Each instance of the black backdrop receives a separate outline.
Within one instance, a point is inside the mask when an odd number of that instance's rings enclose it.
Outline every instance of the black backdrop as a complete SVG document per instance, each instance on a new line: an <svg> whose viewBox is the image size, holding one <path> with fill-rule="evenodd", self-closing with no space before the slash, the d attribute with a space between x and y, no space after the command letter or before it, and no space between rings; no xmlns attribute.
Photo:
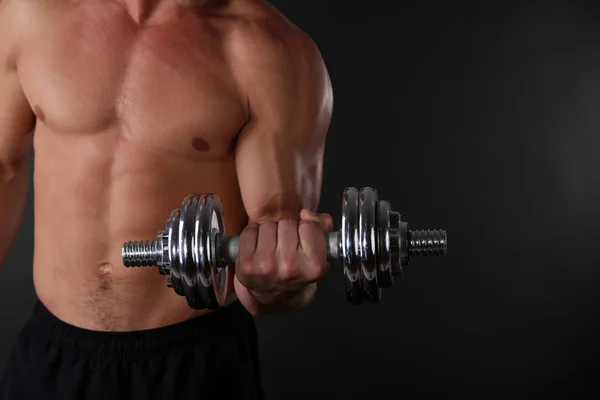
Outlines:
<svg viewBox="0 0 600 400"><path fill-rule="evenodd" d="M385 296L384 304L353 307L346 302L340 269L335 267L323 281L313 305L296 315L258 318L264 380L269 398L374 398L429 393L462 394L470 392L493 394L509 392L519 398L531 393L566 391L580 395L593 393L599 331L597 312L600 257L597 250L600 190L600 112L600 12L589 3L548 1L515 3L483 2L477 7L459 5L434 7L432 2L360 1L272 1L293 21L311 35L320 48L333 80L336 107L327 146L321 211L331 212L338 221L343 187L372 185L415 227L448 229L450 251L445 258L417 258ZM31 281L32 211L30 195L24 226L0 277L0 313L2 317L0 365L5 365L9 350L35 299Z"/></svg>

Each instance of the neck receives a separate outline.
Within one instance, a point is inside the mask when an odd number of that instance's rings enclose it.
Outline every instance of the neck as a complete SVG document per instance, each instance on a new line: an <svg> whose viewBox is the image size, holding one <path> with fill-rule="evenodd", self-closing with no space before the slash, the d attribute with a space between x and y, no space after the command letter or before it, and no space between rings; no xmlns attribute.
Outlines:
<svg viewBox="0 0 600 400"><path fill-rule="evenodd" d="M158 13L172 10L178 6L190 6L195 5L198 3L205 3L205 0L120 0L120 1L131 16L137 23L142 23Z"/></svg>

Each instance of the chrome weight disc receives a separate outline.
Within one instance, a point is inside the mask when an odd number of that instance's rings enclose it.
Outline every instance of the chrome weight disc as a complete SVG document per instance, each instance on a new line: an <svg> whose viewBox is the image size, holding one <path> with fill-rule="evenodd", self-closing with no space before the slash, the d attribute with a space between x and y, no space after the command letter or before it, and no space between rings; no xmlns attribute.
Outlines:
<svg viewBox="0 0 600 400"><path fill-rule="evenodd" d="M179 229L179 239L180 257L184 279L184 285L187 289L186 298L192 308L211 308L215 306L216 301L213 290L209 259L210 247L206 247L208 243L206 231L211 232L204 226L209 224L210 220L202 217L203 213L211 212L205 209L201 195L190 195L183 201Z"/></svg>
<svg viewBox="0 0 600 400"><path fill-rule="evenodd" d="M378 241L379 232L377 228L378 223L377 219L378 203L377 191L369 187L365 187L360 190L359 203L359 227L358 244L360 259L360 274L364 293L367 299L371 302L380 302L382 292L378 282L378 265L377 254L379 250Z"/></svg>
<svg viewBox="0 0 600 400"><path fill-rule="evenodd" d="M346 188L343 193L342 210L342 224L341 228L342 246L342 259L347 299L353 304L360 304L364 299L364 295L362 288L360 274L360 267L359 232L358 228L359 220L358 212L359 204L359 191L355 188Z"/></svg>
<svg viewBox="0 0 600 400"><path fill-rule="evenodd" d="M391 244L390 237L390 214L391 208L389 202L380 200L378 210L378 238L377 242L378 248L378 262L379 266L378 271L378 281L381 288L389 288L393 285L392 264Z"/></svg>
<svg viewBox="0 0 600 400"><path fill-rule="evenodd" d="M219 198L213 194L203 195L200 201L200 208L196 220L196 225L202 228L198 229L199 235L199 240L203 243L200 247L204 250L203 257L204 263L208 266L209 280L212 286L216 307L224 306L229 292L228 284L229 282L228 276L231 267L225 267L220 265L219 249L218 248L225 233L224 224L222 214L222 205Z"/></svg>

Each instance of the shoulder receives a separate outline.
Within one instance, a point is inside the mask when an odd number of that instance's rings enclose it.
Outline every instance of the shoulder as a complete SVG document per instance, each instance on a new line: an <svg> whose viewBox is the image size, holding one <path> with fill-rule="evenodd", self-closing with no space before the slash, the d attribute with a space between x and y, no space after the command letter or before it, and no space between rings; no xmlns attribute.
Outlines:
<svg viewBox="0 0 600 400"><path fill-rule="evenodd" d="M326 74L326 69L321 54L316 44L309 35L301 30L271 5L265 1L255 0L240 0L239 12L234 23L230 25L227 47L234 68L241 68L248 72L257 71L289 75L309 73L315 73Z"/></svg>
<svg viewBox="0 0 600 400"><path fill-rule="evenodd" d="M2 69L10 69L14 66L17 48L17 38L19 34L18 29L22 15L23 3L18 0L0 0L0 60Z"/></svg>
<svg viewBox="0 0 600 400"><path fill-rule="evenodd" d="M67 0L0 0L0 55L2 62L14 67L19 50L24 44L27 37L39 27L42 18L48 10L64 4L74 2Z"/></svg>
<svg viewBox="0 0 600 400"><path fill-rule="evenodd" d="M68 5L81 2L81 0L0 0L0 16L5 19L4 23L9 23L8 16L11 18L22 17L32 17L41 12L61 6Z"/></svg>

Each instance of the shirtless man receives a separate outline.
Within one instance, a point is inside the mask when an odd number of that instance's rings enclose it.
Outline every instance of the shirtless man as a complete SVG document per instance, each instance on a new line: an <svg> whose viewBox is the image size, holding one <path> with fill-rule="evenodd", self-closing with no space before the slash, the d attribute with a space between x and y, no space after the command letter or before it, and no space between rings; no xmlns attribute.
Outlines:
<svg viewBox="0 0 600 400"><path fill-rule="evenodd" d="M332 92L326 68L315 44L264 0L0 0L0 265L5 260L21 222L28 185L30 158L35 149L34 179L35 203L34 285L39 300L14 349L0 385L0 399L179 398L262 398L253 314L291 312L308 304L315 292L316 281L327 271L325 233L333 228L331 216L315 213L320 195L324 144L332 113ZM169 215L189 193L215 192L223 202L227 234L241 234L240 250L227 306L213 312L191 309L154 269L129 269L122 266L121 247L125 241L141 238L153 239Z"/></svg>

